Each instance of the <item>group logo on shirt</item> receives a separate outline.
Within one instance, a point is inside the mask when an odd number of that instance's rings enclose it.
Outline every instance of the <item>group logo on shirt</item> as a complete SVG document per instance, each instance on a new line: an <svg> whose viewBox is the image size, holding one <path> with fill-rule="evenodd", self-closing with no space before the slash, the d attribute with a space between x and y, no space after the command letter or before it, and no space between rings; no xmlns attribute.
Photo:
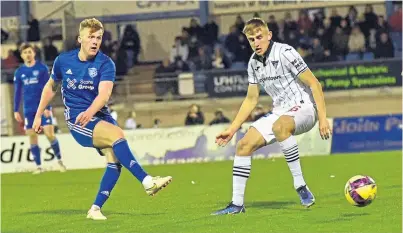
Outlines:
<svg viewBox="0 0 403 233"><path fill-rule="evenodd" d="M78 88L80 90L84 90L82 89L89 90L93 90L95 89L93 85L93 81L89 81L83 80L78 81L75 79L73 79L67 78L67 89L72 89L74 90Z"/></svg>

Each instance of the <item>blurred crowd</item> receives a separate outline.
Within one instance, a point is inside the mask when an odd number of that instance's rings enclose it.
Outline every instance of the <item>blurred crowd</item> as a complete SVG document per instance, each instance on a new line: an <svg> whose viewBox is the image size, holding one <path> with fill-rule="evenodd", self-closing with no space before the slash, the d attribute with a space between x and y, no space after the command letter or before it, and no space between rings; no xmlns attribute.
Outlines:
<svg viewBox="0 0 403 233"><path fill-rule="evenodd" d="M340 15L334 7L329 15L325 15L324 10L317 10L313 12L306 10L299 11L298 18L294 19L290 12L286 12L283 19L277 20L274 15L270 15L267 20L268 27L272 32L272 40L289 44L298 50L307 62L328 62L346 60L370 60L376 58L388 58L401 55L402 9L400 5L389 19L374 12L372 5L366 5L364 12L359 12L355 6L350 6L347 15ZM182 28L181 34L176 37L169 55L157 70L158 73L181 71L194 71L227 68L244 68L253 52L250 48L247 38L242 33L245 23L243 18L238 14L233 25L230 27L229 34L219 36L219 27L212 17L204 26L199 25L197 19L191 19L189 27ZM390 33L400 33L400 42L396 40L397 46L395 46L390 37ZM254 17L259 17L259 13L255 13Z"/></svg>

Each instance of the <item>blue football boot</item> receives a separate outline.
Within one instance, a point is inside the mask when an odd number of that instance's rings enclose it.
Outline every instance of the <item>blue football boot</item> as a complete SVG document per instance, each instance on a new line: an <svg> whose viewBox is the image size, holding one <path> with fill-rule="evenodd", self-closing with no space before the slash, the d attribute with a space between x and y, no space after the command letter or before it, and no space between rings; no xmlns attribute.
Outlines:
<svg viewBox="0 0 403 233"><path fill-rule="evenodd" d="M226 208L218 210L210 215L225 215L234 214L245 213L245 209L244 205L240 206L235 205L231 202Z"/></svg>
<svg viewBox="0 0 403 233"><path fill-rule="evenodd" d="M300 198L301 204L307 208L315 204L315 198L311 191L309 189L306 185L300 187L296 190Z"/></svg>

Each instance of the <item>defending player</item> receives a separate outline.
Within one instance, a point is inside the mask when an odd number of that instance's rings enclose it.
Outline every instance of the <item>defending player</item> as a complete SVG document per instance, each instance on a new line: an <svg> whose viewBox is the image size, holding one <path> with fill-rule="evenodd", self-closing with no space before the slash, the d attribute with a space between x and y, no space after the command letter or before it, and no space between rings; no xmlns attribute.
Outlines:
<svg viewBox="0 0 403 233"><path fill-rule="evenodd" d="M38 136L32 128L33 121L40 101L42 91L46 83L49 79L49 74L47 66L40 62L35 60L35 52L33 46L29 44L22 44L19 49L24 63L15 71L14 80L15 90L14 97L14 116L17 122L21 123L24 122L25 129L30 141L31 149L37 168L32 174L38 174L42 172L41 163L41 151L38 145ZM46 136L50 143L58 162L61 172L65 172L66 169L62 162L59 144L54 132L54 126L52 125L51 110L51 106L47 104L45 111L41 114L42 124ZM19 109L22 91L23 93L24 121L20 116Z"/></svg>
<svg viewBox="0 0 403 233"><path fill-rule="evenodd" d="M259 92L259 82L273 99L273 113L262 117L251 125L245 136L238 142L233 167L233 192L232 201L226 208L216 211L214 215L245 213L244 200L245 187L251 170L251 153L264 146L275 142L279 142L293 177L294 185L303 206L309 207L315 203L315 199L304 180L300 164L297 141L294 136L310 131L318 119L321 138L327 140L332 132L326 117L325 103L321 85L294 48L288 45L271 41L272 33L268 28L266 23L261 18L253 18L246 23L243 32L246 36L254 52L248 64L248 73L249 85L246 97L236 117L229 128L216 136L216 143L221 146L225 146L230 140L250 114L258 102Z"/></svg>
<svg viewBox="0 0 403 233"><path fill-rule="evenodd" d="M65 106L65 119L72 135L81 146L96 148L101 154L105 155L108 163L94 203L88 212L86 217L96 220L103 220L107 218L100 212L103 205L109 197L120 175L122 165L130 171L143 185L148 195L153 195L170 183L173 177L153 177L147 174L139 164L133 155L125 138L122 129L118 127L116 122L109 113L106 106L112 92L116 72L114 63L109 57L99 51L104 30L101 22L94 18L84 20L80 23L78 40L81 45L79 49L60 54L55 60L51 76L43 91L41 101L34 122L34 128L37 133L41 131L41 115L61 84L62 96Z"/></svg>

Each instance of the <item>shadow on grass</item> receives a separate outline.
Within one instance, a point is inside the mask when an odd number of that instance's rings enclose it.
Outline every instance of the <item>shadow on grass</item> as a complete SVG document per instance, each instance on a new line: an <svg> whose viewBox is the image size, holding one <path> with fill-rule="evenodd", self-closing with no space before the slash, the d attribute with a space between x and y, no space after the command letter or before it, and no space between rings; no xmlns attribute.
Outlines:
<svg viewBox="0 0 403 233"><path fill-rule="evenodd" d="M35 211L23 213L23 215L40 215L44 214L55 215L86 215L87 210L81 209L62 209L58 210L53 210ZM115 215L130 216L153 216L164 215L167 213L156 212L158 213L145 213L121 212L109 211L104 212L109 216Z"/></svg>

